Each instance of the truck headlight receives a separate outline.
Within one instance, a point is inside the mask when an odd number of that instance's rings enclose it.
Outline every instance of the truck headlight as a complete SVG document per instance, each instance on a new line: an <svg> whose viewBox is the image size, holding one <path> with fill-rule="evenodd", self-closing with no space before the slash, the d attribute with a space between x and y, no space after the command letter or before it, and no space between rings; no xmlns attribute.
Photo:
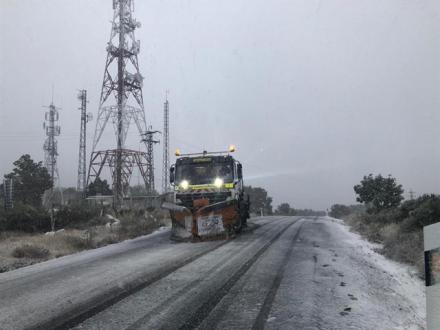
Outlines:
<svg viewBox="0 0 440 330"><path fill-rule="evenodd" d="M179 185L183 190L184 190L188 189L189 185L189 182L186 180L182 180Z"/></svg>
<svg viewBox="0 0 440 330"><path fill-rule="evenodd" d="M219 178L216 178L214 181L214 185L216 188L220 188L222 187L224 182L223 179Z"/></svg>

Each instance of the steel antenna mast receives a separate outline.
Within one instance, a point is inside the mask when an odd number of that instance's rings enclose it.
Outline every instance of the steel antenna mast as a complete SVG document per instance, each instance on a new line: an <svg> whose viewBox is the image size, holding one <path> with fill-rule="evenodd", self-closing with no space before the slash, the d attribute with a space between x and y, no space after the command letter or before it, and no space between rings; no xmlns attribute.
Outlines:
<svg viewBox="0 0 440 330"><path fill-rule="evenodd" d="M169 188L169 169L170 165L169 154L169 110L168 91L166 91L166 99L164 105L164 111L163 144L163 157L162 180L162 192L164 193L168 192Z"/></svg>
<svg viewBox="0 0 440 330"><path fill-rule="evenodd" d="M92 114L87 112L87 90L80 90L78 96L79 101L80 100L81 104L80 108L78 108L81 112L80 138L79 147L78 168L77 191L82 193L85 197L86 183L86 136L86 127L88 122L92 120Z"/></svg>
<svg viewBox="0 0 440 330"><path fill-rule="evenodd" d="M54 209L53 203L54 191L54 187L59 184L59 174L57 166L57 161L58 151L56 137L60 135L60 126L56 124L59 119L59 115L58 110L60 109L55 106L52 101L49 107L49 111L45 112L45 121L43 125L45 132L47 137L44 143L43 148L45 155L44 164L48 171L52 179L53 185L50 191L49 199L51 212L51 228L53 232L55 228Z"/></svg>
<svg viewBox="0 0 440 330"><path fill-rule="evenodd" d="M44 164L48 171L53 181L53 186L57 186L59 178L59 174L57 166L57 161L58 151L56 137L60 135L60 126L55 123L58 122L59 118L58 108L52 103L47 107L50 110L45 113L45 121L43 125L47 137L44 143L43 149L45 153L45 159Z"/></svg>

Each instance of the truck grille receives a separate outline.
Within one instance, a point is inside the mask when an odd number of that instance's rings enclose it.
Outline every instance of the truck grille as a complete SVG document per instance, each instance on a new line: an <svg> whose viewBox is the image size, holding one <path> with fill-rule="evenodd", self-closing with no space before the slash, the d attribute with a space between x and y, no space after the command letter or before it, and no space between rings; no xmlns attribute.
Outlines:
<svg viewBox="0 0 440 330"><path fill-rule="evenodd" d="M207 192L193 193L189 193L185 194L181 193L176 194L176 198L180 200L182 202L177 204L182 205L186 207L192 207L193 205L193 201L199 199L205 198L209 199L209 204L212 204L224 201L228 198L227 197L231 196L231 191L226 191L228 192Z"/></svg>

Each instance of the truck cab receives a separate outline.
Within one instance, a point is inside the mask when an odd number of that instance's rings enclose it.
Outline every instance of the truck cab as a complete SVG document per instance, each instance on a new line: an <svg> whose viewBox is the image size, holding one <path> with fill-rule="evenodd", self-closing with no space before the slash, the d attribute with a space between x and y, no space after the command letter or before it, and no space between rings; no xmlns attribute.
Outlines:
<svg viewBox="0 0 440 330"><path fill-rule="evenodd" d="M171 172L174 178L175 203L191 208L193 208L192 201L200 197L208 198L211 204L229 199L237 199L243 190L242 168L239 162L229 155L223 156L182 157L176 160L176 164L171 168Z"/></svg>

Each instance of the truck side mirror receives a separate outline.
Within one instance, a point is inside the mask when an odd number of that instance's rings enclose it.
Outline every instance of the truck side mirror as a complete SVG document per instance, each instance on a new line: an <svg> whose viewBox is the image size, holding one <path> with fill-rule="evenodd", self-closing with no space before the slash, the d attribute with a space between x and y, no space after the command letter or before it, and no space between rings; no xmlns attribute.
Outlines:
<svg viewBox="0 0 440 330"><path fill-rule="evenodd" d="M237 165L237 173L238 179L240 179L241 180L243 176L242 169L242 165L243 164L239 163Z"/></svg>
<svg viewBox="0 0 440 330"><path fill-rule="evenodd" d="M175 179L175 166L173 166L175 165L171 166L170 171L170 179L169 177L170 183L174 183Z"/></svg>

